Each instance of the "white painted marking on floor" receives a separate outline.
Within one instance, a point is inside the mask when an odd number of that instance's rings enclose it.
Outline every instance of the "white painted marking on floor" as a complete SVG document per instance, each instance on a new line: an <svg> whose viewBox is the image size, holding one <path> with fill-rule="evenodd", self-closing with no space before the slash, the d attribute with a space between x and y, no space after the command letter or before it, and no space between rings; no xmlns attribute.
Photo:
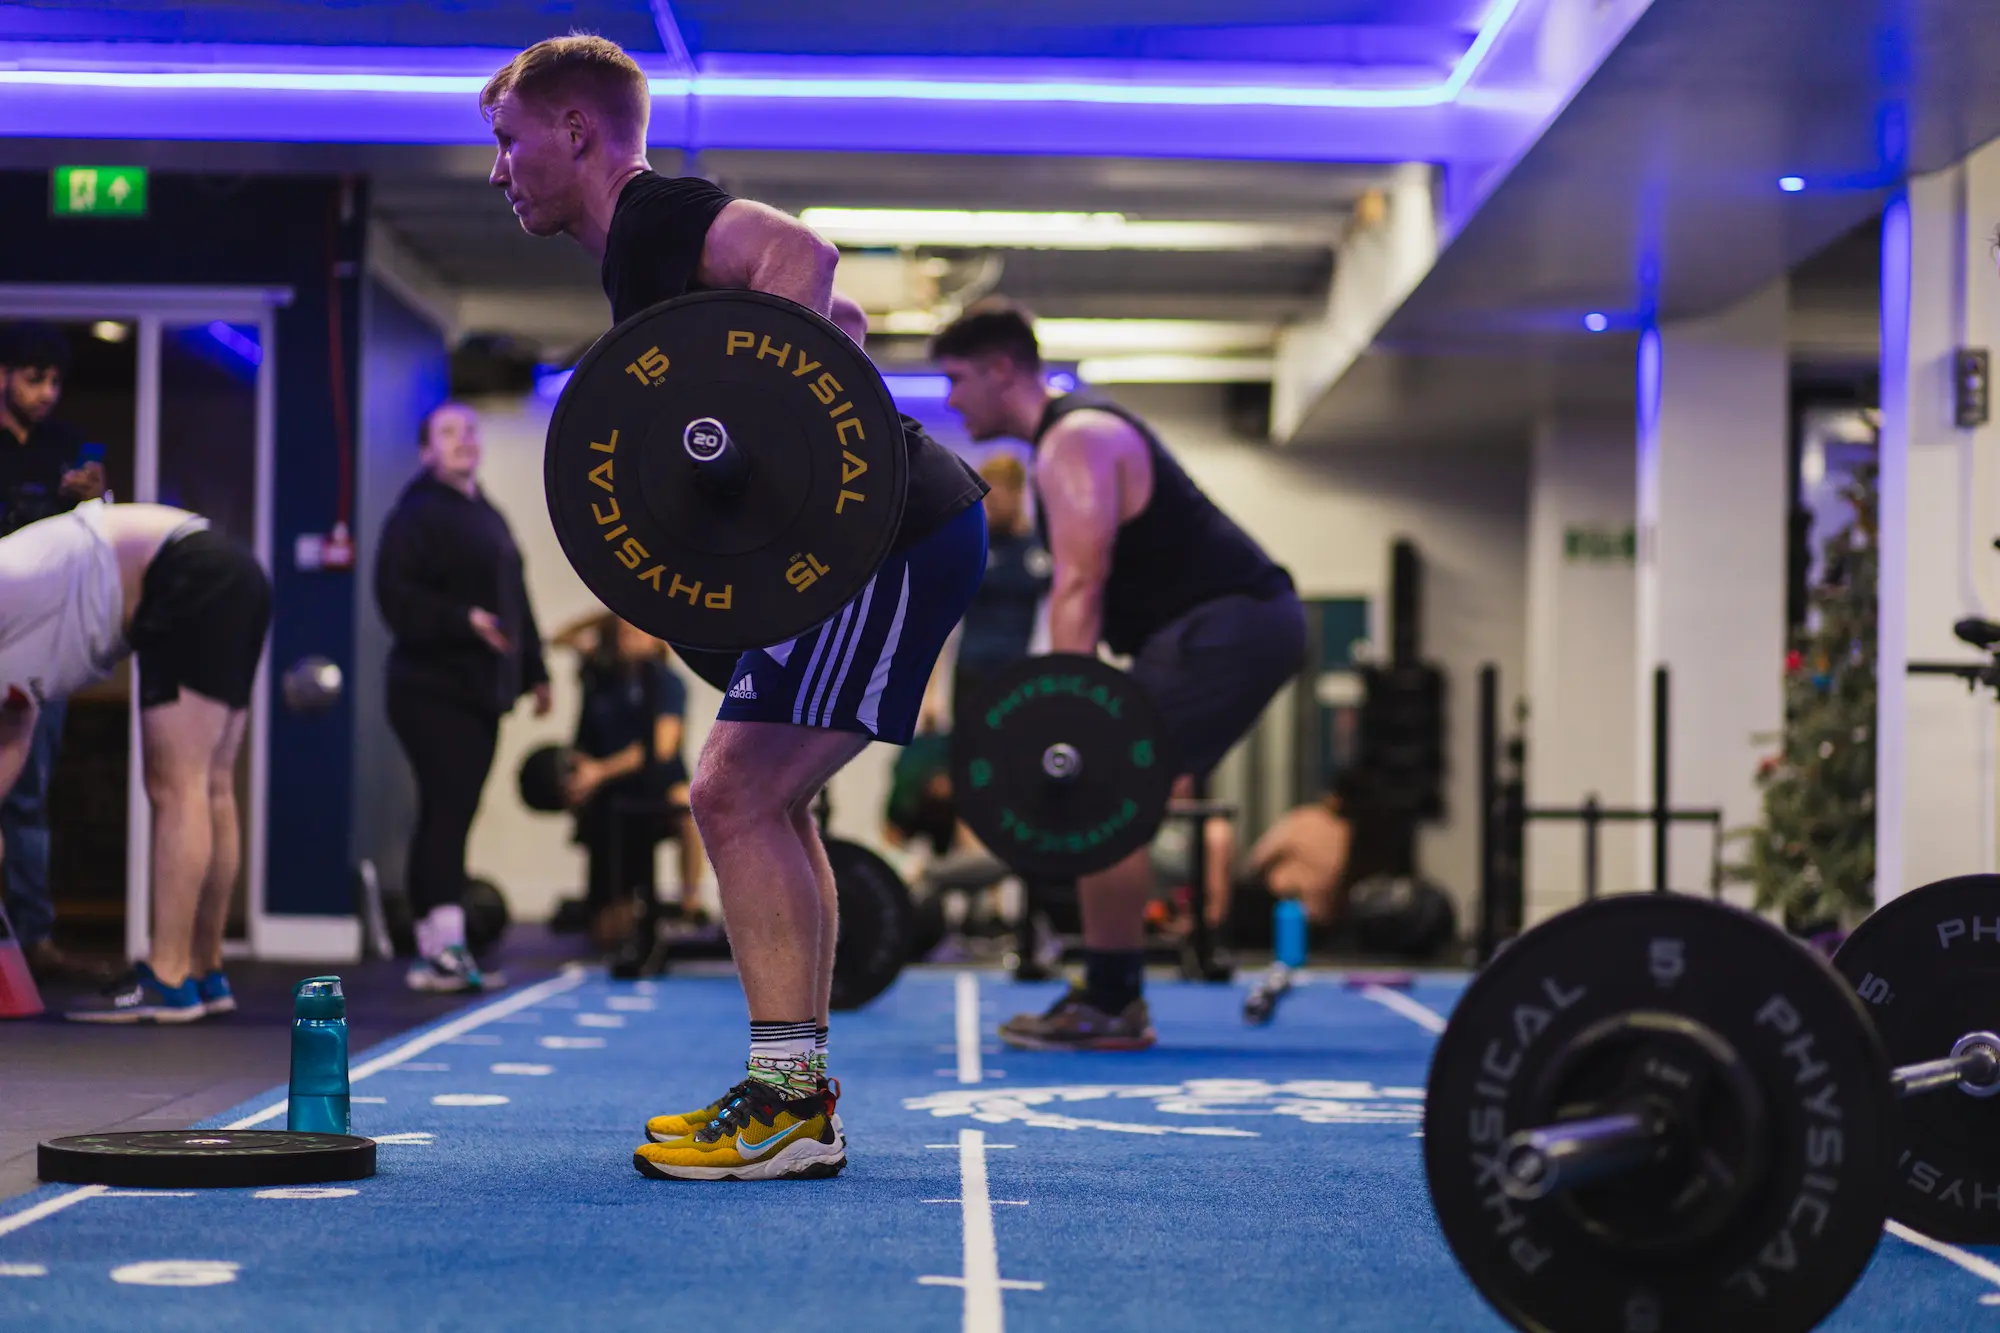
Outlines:
<svg viewBox="0 0 2000 1333"><path fill-rule="evenodd" d="M461 1094L439 1094L430 1099L432 1105L446 1107L486 1107L508 1104L511 1099L503 1095L489 1094L459 1093Z"/></svg>
<svg viewBox="0 0 2000 1333"><path fill-rule="evenodd" d="M502 1044L503 1039L497 1036L489 1034L479 1034L455 1038L448 1044L475 1046L496 1046Z"/></svg>
<svg viewBox="0 0 2000 1333"><path fill-rule="evenodd" d="M553 1074L554 1066L543 1064L502 1062L490 1065L490 1072L497 1075L536 1076L545 1076Z"/></svg>
<svg viewBox="0 0 2000 1333"><path fill-rule="evenodd" d="M448 1063L438 1062L409 1062L399 1064L393 1067L395 1072L448 1072L451 1067Z"/></svg>
<svg viewBox="0 0 2000 1333"><path fill-rule="evenodd" d="M962 1084L977 1084L983 1081L980 1029L980 1001L977 975L971 972L959 972L955 979L955 1034L957 1053L957 1079Z"/></svg>
<svg viewBox="0 0 2000 1333"><path fill-rule="evenodd" d="M2000 1264L1956 1246L1930 1237L1892 1220L1884 1227L1887 1233L1948 1260L1987 1282L2000 1286ZM1983 1304L2000 1304L2000 1292L1981 1297Z"/></svg>
<svg viewBox="0 0 2000 1333"><path fill-rule="evenodd" d="M651 998L644 996L608 996L605 1001L607 1009L623 1012L649 1012L655 1010L655 1003Z"/></svg>
<svg viewBox="0 0 2000 1333"><path fill-rule="evenodd" d="M386 1105L389 1099L385 1097L373 1096L350 1096L350 1104L365 1104Z"/></svg>
<svg viewBox="0 0 2000 1333"><path fill-rule="evenodd" d="M1442 1033L1446 1026L1446 1017L1397 990L1376 985L1362 987L1359 994L1364 998L1377 1003L1433 1033Z"/></svg>
<svg viewBox="0 0 2000 1333"><path fill-rule="evenodd" d="M603 1048L606 1044L605 1039L598 1037L571 1037L550 1035L539 1038L539 1045L546 1049L563 1050L592 1049Z"/></svg>
<svg viewBox="0 0 2000 1333"><path fill-rule="evenodd" d="M233 1262L177 1259L153 1261L125 1265L111 1271L112 1280L121 1284L163 1287L203 1287L227 1284L235 1281L241 1265Z"/></svg>
<svg viewBox="0 0 2000 1333"><path fill-rule="evenodd" d="M324 1200L351 1197L359 1194L359 1190L351 1188L317 1187L285 1187L258 1190L253 1197L260 1199L299 1200Z"/></svg>
<svg viewBox="0 0 2000 1333"><path fill-rule="evenodd" d="M87 1185L42 1202L15 1214L0 1219L0 1238L8 1235L72 1205L106 1192L108 1186L98 1185Z"/></svg>
<svg viewBox="0 0 2000 1333"><path fill-rule="evenodd" d="M434 1142L434 1134L430 1132L402 1132L372 1136L374 1141L379 1146L432 1146Z"/></svg>
<svg viewBox="0 0 2000 1333"><path fill-rule="evenodd" d="M48 1276L48 1270L45 1265L21 1263L0 1264L0 1277L27 1278Z"/></svg>
<svg viewBox="0 0 2000 1333"><path fill-rule="evenodd" d="M393 1067L492 1022L506 1021L530 1007L575 988L588 978L583 968L573 965L554 977L474 1009L350 1070L350 1085ZM248 1129L285 1114L288 1102L281 1100L229 1125L228 1129ZM378 1137L378 1144L390 1140Z"/></svg>
<svg viewBox="0 0 2000 1333"><path fill-rule="evenodd" d="M633 989L636 993L644 995L651 995L658 989L655 982L648 980L641 980L633 984Z"/></svg>
<svg viewBox="0 0 2000 1333"><path fill-rule="evenodd" d="M1003 1333L1005 1324L1002 1292L1009 1290L1044 1290L1044 1283L1001 1279L985 1158L988 1149L1011 1145L988 1145L983 1130L961 1129L956 1145L929 1145L935 1147L954 1146L958 1149L961 1178L961 1208L963 1277L927 1275L916 1279L922 1285L961 1287L964 1292L962 1327L966 1333ZM962 984L959 991L963 1013L966 990ZM972 1006L976 1011L976 983L972 991Z"/></svg>
<svg viewBox="0 0 2000 1333"><path fill-rule="evenodd" d="M612 1029L625 1027L625 1019L621 1014L598 1013L579 1013L573 1016L576 1024L583 1027Z"/></svg>
<svg viewBox="0 0 2000 1333"><path fill-rule="evenodd" d="M192 1198L197 1197L196 1191L116 1190L111 1188L98 1197L107 1198Z"/></svg>

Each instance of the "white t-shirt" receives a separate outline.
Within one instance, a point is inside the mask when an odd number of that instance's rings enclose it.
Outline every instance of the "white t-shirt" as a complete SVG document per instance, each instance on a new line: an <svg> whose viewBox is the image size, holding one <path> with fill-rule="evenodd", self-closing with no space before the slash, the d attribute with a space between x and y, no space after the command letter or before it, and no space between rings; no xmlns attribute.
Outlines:
<svg viewBox="0 0 2000 1333"><path fill-rule="evenodd" d="M37 699L62 698L108 673L125 654L123 594L115 551L105 532L103 501L89 501L68 512L29 524L0 539L0 699L17 687Z"/></svg>

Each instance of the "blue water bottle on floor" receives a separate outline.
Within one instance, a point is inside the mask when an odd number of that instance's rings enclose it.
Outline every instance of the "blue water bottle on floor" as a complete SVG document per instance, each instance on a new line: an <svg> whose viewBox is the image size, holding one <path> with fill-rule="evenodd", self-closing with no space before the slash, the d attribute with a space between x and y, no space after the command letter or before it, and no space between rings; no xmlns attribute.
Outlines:
<svg viewBox="0 0 2000 1333"><path fill-rule="evenodd" d="M1283 899L1274 904L1274 954L1277 961L1291 968L1303 968L1307 957L1307 925L1305 909L1296 899Z"/></svg>
<svg viewBox="0 0 2000 1333"><path fill-rule="evenodd" d="M346 1134L351 1131L348 1033L342 984L338 977L326 976L307 979L296 987L287 1124L292 1131Z"/></svg>

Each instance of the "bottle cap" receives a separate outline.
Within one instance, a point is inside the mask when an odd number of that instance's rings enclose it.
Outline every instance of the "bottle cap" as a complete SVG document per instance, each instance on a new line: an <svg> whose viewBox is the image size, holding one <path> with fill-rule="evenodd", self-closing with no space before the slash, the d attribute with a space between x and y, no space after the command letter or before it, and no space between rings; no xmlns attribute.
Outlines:
<svg viewBox="0 0 2000 1333"><path fill-rule="evenodd" d="M345 1020L345 1004L341 981L337 976L323 976L308 979L299 983L295 990L295 1020Z"/></svg>

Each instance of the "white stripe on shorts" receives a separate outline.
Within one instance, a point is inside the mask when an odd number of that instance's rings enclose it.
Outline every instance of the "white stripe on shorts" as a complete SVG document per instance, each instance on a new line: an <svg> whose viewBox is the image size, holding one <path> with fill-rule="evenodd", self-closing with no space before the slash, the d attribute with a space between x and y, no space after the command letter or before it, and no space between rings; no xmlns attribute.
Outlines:
<svg viewBox="0 0 2000 1333"><path fill-rule="evenodd" d="M886 687L904 623L909 594L909 570L905 563L899 593L898 603L882 649L871 673L866 691L857 712L858 720L873 734L879 734L878 718L881 699Z"/></svg>
<svg viewBox="0 0 2000 1333"><path fill-rule="evenodd" d="M795 699L792 720L794 724L805 724L806 700L811 692L823 660L827 656L829 644L852 608L851 604L843 608L840 619L827 622L816 635L814 649L806 667L802 673L799 688Z"/></svg>
<svg viewBox="0 0 2000 1333"><path fill-rule="evenodd" d="M818 725L830 727L839 694L844 687L859 641L863 637L877 581L872 577L863 590L855 619L854 630L847 642L838 673L834 679L825 704L818 720Z"/></svg>

